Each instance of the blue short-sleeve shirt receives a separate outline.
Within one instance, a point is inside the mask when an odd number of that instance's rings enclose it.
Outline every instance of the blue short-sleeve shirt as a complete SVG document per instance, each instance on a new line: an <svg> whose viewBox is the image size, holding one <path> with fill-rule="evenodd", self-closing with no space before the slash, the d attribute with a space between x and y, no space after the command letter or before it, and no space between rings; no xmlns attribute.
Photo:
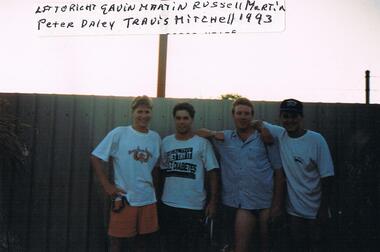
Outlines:
<svg viewBox="0 0 380 252"><path fill-rule="evenodd" d="M260 137L260 135L256 130L244 143L240 138L235 130L224 130L224 141L220 141L214 140L213 142L220 156L220 161L222 184L222 198L223 204L231 207L247 209L262 209L271 207L273 192L273 175L274 169L282 169L281 160L277 143L270 146L265 146Z"/></svg>

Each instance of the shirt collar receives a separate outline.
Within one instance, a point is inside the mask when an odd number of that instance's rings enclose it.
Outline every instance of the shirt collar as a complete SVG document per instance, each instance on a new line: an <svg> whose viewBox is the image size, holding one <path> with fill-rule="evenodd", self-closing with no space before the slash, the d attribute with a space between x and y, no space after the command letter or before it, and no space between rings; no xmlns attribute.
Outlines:
<svg viewBox="0 0 380 252"><path fill-rule="evenodd" d="M246 144L247 144L252 141L258 137L259 137L259 135L257 131L258 130L255 130L252 135L250 135L248 139L243 143ZM232 139L236 139L240 141L241 141L241 140L238 135L236 130L237 129L233 130L231 135L230 138Z"/></svg>

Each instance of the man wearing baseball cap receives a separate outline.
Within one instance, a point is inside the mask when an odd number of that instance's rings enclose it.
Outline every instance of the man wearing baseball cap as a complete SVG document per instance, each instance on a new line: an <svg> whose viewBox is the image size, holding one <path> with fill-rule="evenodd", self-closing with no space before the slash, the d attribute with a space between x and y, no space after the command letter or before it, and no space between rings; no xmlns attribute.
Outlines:
<svg viewBox="0 0 380 252"><path fill-rule="evenodd" d="M317 132L305 129L303 125L303 103L295 99L286 99L280 103L280 121L283 127L276 126L265 122L260 125L268 129L271 135L279 140L280 152L284 170L287 180L287 192L288 194L286 208L289 218L290 229L295 251L303 251L318 250L321 244L320 233L321 224L327 221L328 215L328 198L331 192L332 177L334 176L334 169L329 149L327 144L323 136ZM264 133L268 131L261 131Z"/></svg>
<svg viewBox="0 0 380 252"><path fill-rule="evenodd" d="M280 113L283 112L292 112L299 115L303 116L303 106L302 102L299 101L294 99L285 99L287 100L283 100L280 105Z"/></svg>

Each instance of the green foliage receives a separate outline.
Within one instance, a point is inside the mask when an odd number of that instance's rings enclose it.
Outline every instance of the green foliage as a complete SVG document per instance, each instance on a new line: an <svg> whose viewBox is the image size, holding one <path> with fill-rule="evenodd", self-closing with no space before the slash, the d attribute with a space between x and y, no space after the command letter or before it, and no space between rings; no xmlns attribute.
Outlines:
<svg viewBox="0 0 380 252"><path fill-rule="evenodd" d="M222 94L220 97L220 99L224 100L228 100L235 101L237 99L242 97L241 95L237 94Z"/></svg>

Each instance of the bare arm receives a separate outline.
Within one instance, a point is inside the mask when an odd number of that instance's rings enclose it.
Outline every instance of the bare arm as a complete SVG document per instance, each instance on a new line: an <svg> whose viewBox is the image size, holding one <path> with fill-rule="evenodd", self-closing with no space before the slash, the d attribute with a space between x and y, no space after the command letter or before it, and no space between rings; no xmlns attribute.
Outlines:
<svg viewBox="0 0 380 252"><path fill-rule="evenodd" d="M104 171L102 160L92 155L91 158L91 163L95 173L100 182L102 187L108 196L115 196L126 193L125 191L119 188L118 188L113 184L111 184L107 176Z"/></svg>
<svg viewBox="0 0 380 252"><path fill-rule="evenodd" d="M219 195L219 174L217 169L214 169L207 172L207 178L209 193L209 198L205 211L205 215L211 218L215 217Z"/></svg>
<svg viewBox="0 0 380 252"><path fill-rule="evenodd" d="M206 128L202 128L195 131L195 134L201 137L208 138L213 138L217 140L223 141L224 139L224 135L223 131L216 131L210 130Z"/></svg>
<svg viewBox="0 0 380 252"><path fill-rule="evenodd" d="M281 215L282 213L284 200L285 190L285 177L284 173L282 169L278 169L274 171L274 192L271 209L271 218L274 218Z"/></svg>
<svg viewBox="0 0 380 252"><path fill-rule="evenodd" d="M156 197L159 199L161 197L163 186L164 181L163 179L163 175L161 171L160 170L160 166L156 165L153 170L152 173L153 184L155 189L156 195Z"/></svg>
<svg viewBox="0 0 380 252"><path fill-rule="evenodd" d="M330 197L332 190L333 177L331 176L327 176L329 177L321 178L321 200L320 207L318 211L317 217L318 221L323 222L327 221L328 217L328 209Z"/></svg>
<svg viewBox="0 0 380 252"><path fill-rule="evenodd" d="M265 127L263 126L263 122L260 120L255 120L253 121L252 122L252 127L257 130L260 134L261 135L261 139L265 144L270 145L274 143L274 139L272 135L269 130Z"/></svg>

